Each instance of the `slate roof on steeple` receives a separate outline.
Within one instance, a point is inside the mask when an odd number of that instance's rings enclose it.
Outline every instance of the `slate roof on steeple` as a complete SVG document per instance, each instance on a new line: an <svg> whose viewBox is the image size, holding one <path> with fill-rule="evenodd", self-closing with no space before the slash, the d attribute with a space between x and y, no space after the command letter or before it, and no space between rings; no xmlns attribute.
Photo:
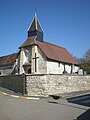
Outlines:
<svg viewBox="0 0 90 120"><path fill-rule="evenodd" d="M37 36L37 40L41 42L43 42L43 31L38 19L36 15L35 15L31 24L28 30L28 38L33 36Z"/></svg>
<svg viewBox="0 0 90 120"><path fill-rule="evenodd" d="M36 30L43 33L43 31L38 19L36 15L35 15L33 20L28 30L28 32L35 31Z"/></svg>

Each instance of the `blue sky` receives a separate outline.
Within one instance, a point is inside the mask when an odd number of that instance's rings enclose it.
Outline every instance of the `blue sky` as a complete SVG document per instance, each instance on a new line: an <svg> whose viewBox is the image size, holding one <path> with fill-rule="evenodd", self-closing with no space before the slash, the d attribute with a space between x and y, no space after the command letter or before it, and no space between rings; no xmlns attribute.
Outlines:
<svg viewBox="0 0 90 120"><path fill-rule="evenodd" d="M58 45L66 48L73 56L80 57L90 48L90 0L0 0L0 56L3 56L12 53L18 52L19 49L18 48L27 38L27 30L29 26L30 25L35 13L35 8L37 8L37 15L42 27L44 31L44 40Z"/></svg>

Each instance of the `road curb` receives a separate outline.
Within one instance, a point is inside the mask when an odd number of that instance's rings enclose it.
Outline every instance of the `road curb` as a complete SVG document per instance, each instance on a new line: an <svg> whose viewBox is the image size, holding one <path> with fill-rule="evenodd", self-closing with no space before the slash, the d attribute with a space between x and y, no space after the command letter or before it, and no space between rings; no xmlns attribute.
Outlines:
<svg viewBox="0 0 90 120"><path fill-rule="evenodd" d="M19 96L6 93L5 93L1 91L0 90L0 94L7 96L11 96L11 97L23 99L32 100L39 100L41 98L37 97L31 97Z"/></svg>

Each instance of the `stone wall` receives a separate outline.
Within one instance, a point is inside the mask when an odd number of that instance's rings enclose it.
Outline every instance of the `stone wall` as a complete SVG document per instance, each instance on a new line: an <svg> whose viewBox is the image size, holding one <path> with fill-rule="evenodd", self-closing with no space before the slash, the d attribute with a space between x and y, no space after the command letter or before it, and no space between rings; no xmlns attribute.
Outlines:
<svg viewBox="0 0 90 120"><path fill-rule="evenodd" d="M14 91L17 92L24 94L25 94L25 75L7 75L5 76L0 76L0 87L3 87Z"/></svg>
<svg viewBox="0 0 90 120"><path fill-rule="evenodd" d="M90 78L89 74L88 76L69 75L60 75L56 74L58 75L50 74L52 75L48 74L38 74L34 75L12 75L0 76L0 86L3 87L10 89L16 92L33 96L48 96L48 95L64 93L77 91L81 91L90 90Z"/></svg>
<svg viewBox="0 0 90 120"><path fill-rule="evenodd" d="M47 75L43 74L45 75L26 75L26 87L27 93L28 95L37 96L46 96L54 94L66 93L68 92L79 91L90 90L90 76L85 76L69 75Z"/></svg>

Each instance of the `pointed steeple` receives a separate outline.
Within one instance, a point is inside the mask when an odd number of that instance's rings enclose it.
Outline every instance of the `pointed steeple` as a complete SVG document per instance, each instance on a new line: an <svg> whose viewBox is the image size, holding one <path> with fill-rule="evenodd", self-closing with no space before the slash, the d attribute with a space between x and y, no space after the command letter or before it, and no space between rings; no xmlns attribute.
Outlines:
<svg viewBox="0 0 90 120"><path fill-rule="evenodd" d="M43 42L43 31L38 19L36 15L36 13L31 24L28 30L28 37L35 36L37 36L36 40L41 41L39 42Z"/></svg>

